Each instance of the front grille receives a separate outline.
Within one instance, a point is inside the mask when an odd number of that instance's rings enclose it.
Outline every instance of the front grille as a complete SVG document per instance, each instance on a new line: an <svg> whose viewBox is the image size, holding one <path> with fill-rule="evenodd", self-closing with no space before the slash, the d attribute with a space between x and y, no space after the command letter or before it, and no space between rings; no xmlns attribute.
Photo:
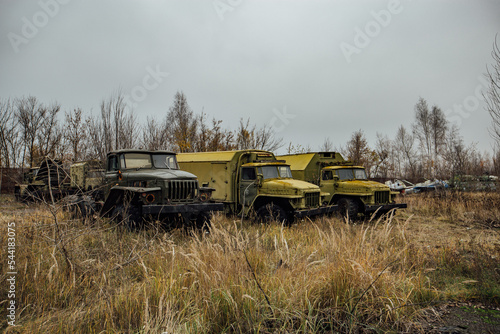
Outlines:
<svg viewBox="0 0 500 334"><path fill-rule="evenodd" d="M390 193L389 191L376 191L375 194L375 204L382 204L389 203Z"/></svg>
<svg viewBox="0 0 500 334"><path fill-rule="evenodd" d="M198 182L195 180L172 180L168 182L167 195L168 199L174 202L190 202L197 198L198 194Z"/></svg>
<svg viewBox="0 0 500 334"><path fill-rule="evenodd" d="M318 192L314 192L310 193L306 193L305 196L305 203L306 207L317 207L319 206L320 198L320 193Z"/></svg>

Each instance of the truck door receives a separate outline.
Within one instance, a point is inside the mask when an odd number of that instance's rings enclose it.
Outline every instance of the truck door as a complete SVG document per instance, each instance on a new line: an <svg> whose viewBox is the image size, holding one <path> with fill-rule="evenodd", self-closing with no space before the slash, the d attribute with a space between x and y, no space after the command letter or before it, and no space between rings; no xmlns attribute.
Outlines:
<svg viewBox="0 0 500 334"><path fill-rule="evenodd" d="M329 170L323 170L321 174L320 189L322 192L326 192L331 194L324 199L329 203L336 192L336 189L333 171Z"/></svg>
<svg viewBox="0 0 500 334"><path fill-rule="evenodd" d="M244 199L244 204L247 208L253 201L257 194L257 178L256 171L255 167L242 167L241 170L239 183L240 191L239 190L240 196L239 203L242 204Z"/></svg>
<svg viewBox="0 0 500 334"><path fill-rule="evenodd" d="M105 190L106 197L108 193L111 188L122 180L120 180L121 176L121 172L119 170L119 165L118 156L116 155L110 155L109 157L108 155L107 166L105 176L105 184L106 182Z"/></svg>

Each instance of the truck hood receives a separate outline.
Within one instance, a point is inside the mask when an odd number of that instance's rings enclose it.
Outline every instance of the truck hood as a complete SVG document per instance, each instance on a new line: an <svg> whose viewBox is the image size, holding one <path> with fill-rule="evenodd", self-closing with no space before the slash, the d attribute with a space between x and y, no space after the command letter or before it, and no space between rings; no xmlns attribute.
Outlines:
<svg viewBox="0 0 500 334"><path fill-rule="evenodd" d="M166 170L152 169L145 169L137 171L136 170L128 171L124 171L123 174L127 179L149 180L156 179L164 180L175 179L194 179L198 178L195 175L185 171L179 170L172 170L164 169Z"/></svg>
<svg viewBox="0 0 500 334"><path fill-rule="evenodd" d="M391 189L386 185L378 182L366 180L345 180L343 181L339 181L339 185L341 185L346 188L344 189L352 188L353 191L388 191Z"/></svg>
<svg viewBox="0 0 500 334"><path fill-rule="evenodd" d="M270 189L283 190L291 190L312 191L319 191L319 187L311 183L299 180L291 179L267 179L269 180L264 180L262 188Z"/></svg>

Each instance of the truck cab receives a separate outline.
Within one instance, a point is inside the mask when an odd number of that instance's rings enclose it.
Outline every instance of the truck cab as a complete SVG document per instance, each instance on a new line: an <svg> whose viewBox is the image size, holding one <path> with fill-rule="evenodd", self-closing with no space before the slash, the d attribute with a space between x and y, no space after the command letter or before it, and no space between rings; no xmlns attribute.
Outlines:
<svg viewBox="0 0 500 334"><path fill-rule="evenodd" d="M161 216L171 218L181 217L186 222L194 221L201 225L209 212L222 210L224 206L209 201L211 191L206 189L200 189L197 177L190 173L179 169L175 153L166 151L126 150L120 150L108 153L106 166L104 194L105 200L101 211L104 216L117 216L134 224L140 224L143 217L149 216L154 217ZM200 196L203 192L204 196Z"/></svg>

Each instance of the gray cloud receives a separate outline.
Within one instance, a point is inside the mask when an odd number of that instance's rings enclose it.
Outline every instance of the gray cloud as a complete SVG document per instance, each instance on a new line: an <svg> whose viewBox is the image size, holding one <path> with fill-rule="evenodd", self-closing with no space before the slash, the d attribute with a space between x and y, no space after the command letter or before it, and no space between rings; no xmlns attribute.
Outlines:
<svg viewBox="0 0 500 334"><path fill-rule="evenodd" d="M39 2L0 1L0 97L16 97L31 94L46 102L58 100L66 110L78 106L88 111L97 109L101 100L120 87L126 93L131 93L135 87L142 87L150 68L170 73L135 106L138 117L154 116L163 117L178 89L184 91L193 110L224 120L226 127L235 127L241 118L248 118L261 125L268 123L275 117L273 110L285 110L295 116L278 134L288 141L317 149L327 136L335 143L344 144L353 131L362 128L373 144L377 131L393 137L399 124L409 126L413 118L413 107L420 96L450 112L449 117L461 118L460 129L467 142L478 142L479 148L489 150L492 141L486 131L490 123L482 101L472 104L480 79L491 59L490 53L495 34L500 31L500 3L496 1L333 1L119 1L81 1L43 0ZM40 25L32 38L22 37L26 21ZM359 49L347 61L341 47L344 42ZM360 31L369 37L369 44L355 46ZM463 105L464 101L470 103L466 118L453 107ZM16 50L12 43L12 33L26 39ZM60 7L52 17L44 8L55 3ZM231 7L221 14L214 5L221 3ZM40 12L47 14L48 22L42 26L43 16ZM383 18L384 11L391 13L390 19Z"/></svg>

